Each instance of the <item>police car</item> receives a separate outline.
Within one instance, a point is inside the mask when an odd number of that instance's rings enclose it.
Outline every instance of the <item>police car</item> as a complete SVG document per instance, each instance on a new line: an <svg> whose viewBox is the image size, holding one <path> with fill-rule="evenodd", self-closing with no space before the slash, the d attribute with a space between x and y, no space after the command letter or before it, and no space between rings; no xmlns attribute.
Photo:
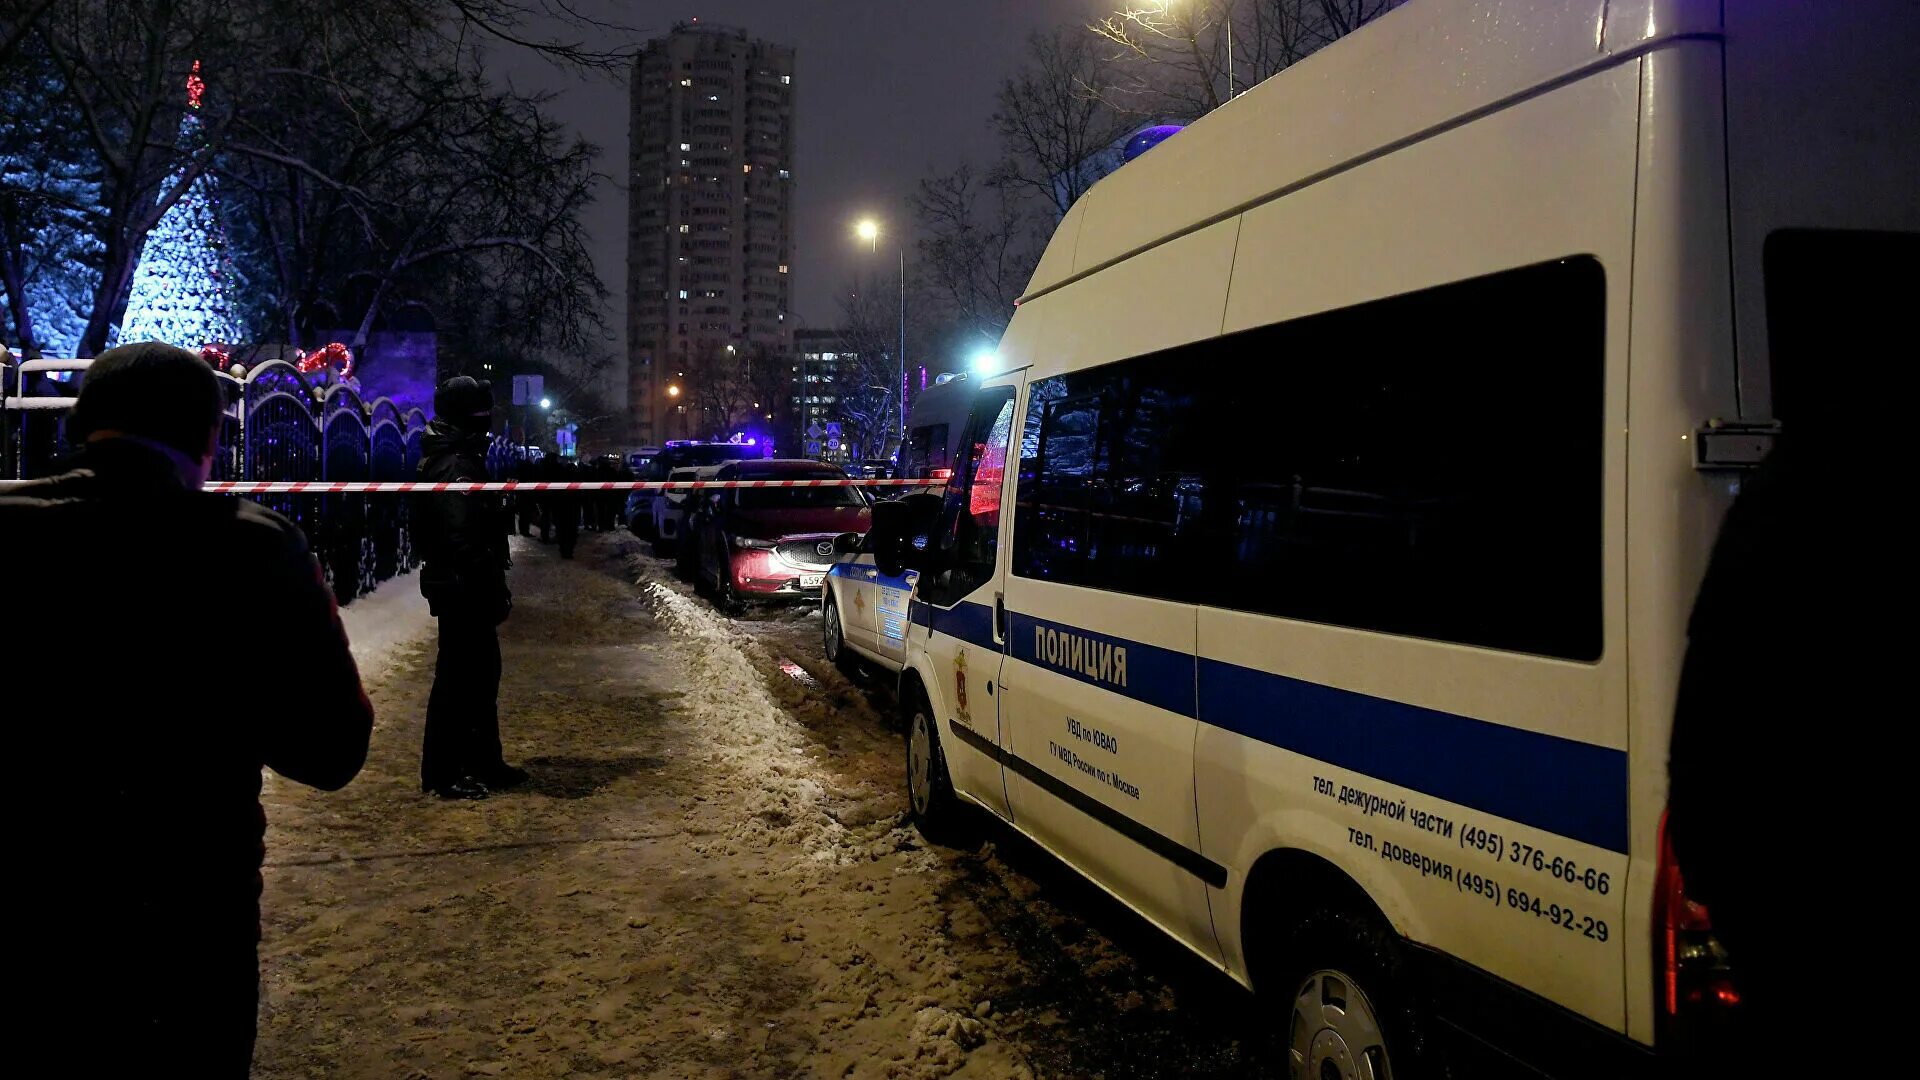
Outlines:
<svg viewBox="0 0 1920 1080"><path fill-rule="evenodd" d="M1825 394L1845 384L1804 325L1823 280L1892 270L1920 227L1920 113L1910 4L1795 5L1751 0L1426 0L1401 7L1173 135L1095 186L1062 220L998 349L1005 370L978 382L945 490L877 506L865 547L874 566L839 566L843 648L900 663L912 816L935 833L967 802L1025 833L1228 976L1270 995L1297 1077L1383 1077L1419 1071L1433 1031L1458 1030L1541 1073L1619 1076L1641 1071L1738 1005L1737 977L1665 842L1666 757L1690 603L1740 469L1763 455L1783 410L1774 386Z"/></svg>
<svg viewBox="0 0 1920 1080"><path fill-rule="evenodd" d="M907 599L911 591L914 574L880 574L871 553L863 551L858 534L836 540L836 557L822 592L822 629L824 650L829 660L843 667L863 662L891 672L900 672L905 662ZM897 478L926 481L926 487L892 488L884 497L941 490L950 478L978 387L967 375L943 375L914 401L907 427L907 437Z"/></svg>

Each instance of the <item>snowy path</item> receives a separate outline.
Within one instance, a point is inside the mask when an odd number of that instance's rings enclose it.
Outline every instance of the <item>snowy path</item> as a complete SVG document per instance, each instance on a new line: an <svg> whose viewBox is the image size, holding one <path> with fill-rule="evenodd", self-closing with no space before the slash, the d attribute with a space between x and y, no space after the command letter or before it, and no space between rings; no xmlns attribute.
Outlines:
<svg viewBox="0 0 1920 1080"><path fill-rule="evenodd" d="M816 621L798 610L727 621L620 538L585 536L575 564L517 540L514 617L504 629L503 733L509 757L535 772L529 789L473 804L445 804L417 793L418 733L431 674L431 634L418 640L419 616L399 592L359 611L379 724L367 772L335 796L271 783L258 1077L1067 1077L1250 1076L1221 1015L1238 999L1099 895L1002 832L977 853L926 848L901 822L900 745L868 693L819 660ZM1140 973L1155 964L1172 971L1172 982Z"/></svg>

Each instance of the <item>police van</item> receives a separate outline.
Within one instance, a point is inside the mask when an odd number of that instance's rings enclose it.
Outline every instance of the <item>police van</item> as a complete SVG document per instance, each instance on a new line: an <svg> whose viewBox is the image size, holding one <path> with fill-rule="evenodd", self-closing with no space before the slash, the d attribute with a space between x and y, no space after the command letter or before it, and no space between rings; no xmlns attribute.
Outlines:
<svg viewBox="0 0 1920 1080"><path fill-rule="evenodd" d="M1736 978L1663 842L1667 751L1689 607L1731 492L1797 408L1845 386L1818 330L1843 282L1902 269L1920 225L1913 6L1880 0L1815 5L1742 0L1424 0L1406 5L1218 109L1096 185L1060 223L999 349L1004 372L980 380L945 493L878 506L869 540L881 573L917 572L906 618L902 682L912 814L936 832L964 800L1011 824L1229 976L1272 997L1299 1076L1387 1076L1418 1071L1427 1032L1461 1030L1544 1072L1616 1076L1645 1064L1737 999Z"/></svg>

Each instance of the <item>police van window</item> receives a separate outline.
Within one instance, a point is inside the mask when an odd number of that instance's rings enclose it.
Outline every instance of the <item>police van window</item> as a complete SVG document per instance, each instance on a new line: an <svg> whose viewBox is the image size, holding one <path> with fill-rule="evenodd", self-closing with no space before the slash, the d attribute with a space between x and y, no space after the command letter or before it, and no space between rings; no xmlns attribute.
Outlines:
<svg viewBox="0 0 1920 1080"><path fill-rule="evenodd" d="M1012 572L1021 576L1405 635L1576 659L1596 659L1600 652L1604 274L1595 259L1577 258L1514 270L1253 330L1033 383L1021 441Z"/></svg>
<svg viewBox="0 0 1920 1080"><path fill-rule="evenodd" d="M917 590L925 601L942 606L954 604L993 578L996 565L1003 483L1012 433L1014 406L1012 388L985 389L975 401L959 453L960 465L947 483L945 507L934 540L949 554L945 570L922 577Z"/></svg>

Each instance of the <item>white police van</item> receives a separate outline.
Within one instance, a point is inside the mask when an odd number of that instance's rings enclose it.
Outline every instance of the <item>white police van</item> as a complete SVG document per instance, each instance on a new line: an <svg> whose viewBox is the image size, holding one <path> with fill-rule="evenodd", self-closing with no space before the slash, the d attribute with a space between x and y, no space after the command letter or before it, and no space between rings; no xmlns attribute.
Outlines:
<svg viewBox="0 0 1920 1080"><path fill-rule="evenodd" d="M1425 1032L1458 1028L1545 1072L1616 1076L1646 1064L1734 994L1663 843L1667 749L1689 607L1732 487L1798 404L1845 386L1814 328L1836 280L1894 270L1920 228L1913 4L1704 0L1424 0L1408 4L1209 115L1097 185L1060 224L999 350L1007 372L982 380L946 493L878 507L869 540L883 572L916 569L902 682L913 815L932 830L964 799L1007 821L1235 979L1271 994L1299 1076L1380 1076L1417 1071Z"/></svg>

